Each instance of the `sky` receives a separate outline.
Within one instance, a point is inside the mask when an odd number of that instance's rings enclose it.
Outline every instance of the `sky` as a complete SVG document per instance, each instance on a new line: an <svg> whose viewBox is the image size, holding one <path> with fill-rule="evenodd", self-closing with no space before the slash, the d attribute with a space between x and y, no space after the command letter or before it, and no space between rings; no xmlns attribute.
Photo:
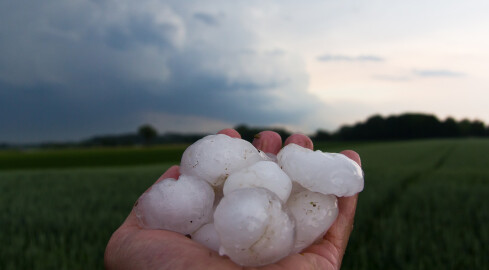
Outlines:
<svg viewBox="0 0 489 270"><path fill-rule="evenodd" d="M383 0L357 1L253 1L59 0L30 1L22 0L0 0L0 142L16 143L82 140L94 135L135 132L141 124L151 124L160 132L185 132L214 133L221 129L238 125L284 127L293 132L312 133L318 129L333 131L342 125L355 123L375 114L387 115L415 112L434 114L442 120L449 116L458 119L481 120L489 124L489 78L486 74L489 61L489 1L387 1Z"/></svg>

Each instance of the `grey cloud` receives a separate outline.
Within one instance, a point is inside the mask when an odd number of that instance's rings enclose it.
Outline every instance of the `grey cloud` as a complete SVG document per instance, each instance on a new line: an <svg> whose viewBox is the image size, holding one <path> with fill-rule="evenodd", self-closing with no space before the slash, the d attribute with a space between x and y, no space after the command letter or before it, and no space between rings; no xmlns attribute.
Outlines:
<svg viewBox="0 0 489 270"><path fill-rule="evenodd" d="M244 123L259 125L300 123L304 116L314 113L320 103L307 93L307 74L299 61L286 52L275 50L262 51L256 50L246 55L239 53L255 47L253 36L241 27L240 23L222 25L218 28L229 40L211 38L207 44L196 43L200 37L207 37L205 31L188 27L189 21L196 19L195 14L186 14L181 7L173 8L171 2L163 6L144 6L145 2L127 2L127 10L115 10L108 2L95 7L84 2L77 6L70 2L58 10L54 0L39 6L39 12L33 12L29 25L16 26L15 21L9 21L0 14L6 34L0 46L0 141L34 141L80 139L95 134L133 131L141 122L143 116L149 113L193 116L197 116L233 124ZM47 24L43 14L48 10L52 15ZM70 15L76 22L64 23Z"/></svg>
<svg viewBox="0 0 489 270"><path fill-rule="evenodd" d="M462 77L466 75L466 74L459 72L443 69L426 69L422 70L413 70L413 73L418 76L425 77Z"/></svg>
<svg viewBox="0 0 489 270"><path fill-rule="evenodd" d="M215 26L219 25L220 21L218 17L218 16L206 13L200 12L198 12L193 14L193 18L210 26Z"/></svg>
<svg viewBox="0 0 489 270"><path fill-rule="evenodd" d="M384 61L384 58L378 56L372 55L364 55L352 56L344 55L336 54L338 55L326 54L318 57L317 58L318 61L325 62L337 62L341 61L348 62L380 62Z"/></svg>
<svg viewBox="0 0 489 270"><path fill-rule="evenodd" d="M216 119L231 123L249 123L255 125L266 125L279 122L299 122L304 115L314 112L314 101L308 101L298 89L288 87L284 81L272 80L261 83L250 80L239 82L229 82L228 78L222 74L210 74L204 70L190 68L196 58L175 57L169 64L173 73L172 78L164 82L137 82L108 76L104 78L103 83L96 81L90 81L80 85L39 83L29 86L18 86L0 82L0 123L3 129L0 140L19 141L35 141L77 139L85 138L93 134L131 131L141 124L141 117L149 112L182 115L193 115ZM280 89L288 95L290 100L278 98L269 89ZM66 90L67 86L71 88L69 94Z"/></svg>
<svg viewBox="0 0 489 270"><path fill-rule="evenodd" d="M277 49L272 50L265 52L268 54L276 56L281 56L286 55L286 51L277 48Z"/></svg>
<svg viewBox="0 0 489 270"><path fill-rule="evenodd" d="M156 26L153 22L146 18L134 18L124 26L120 26L120 25L108 27L102 37L106 44L115 49L128 49L139 44L144 45L151 45L162 48L172 46L172 36L178 31L178 27L170 23L163 23Z"/></svg>
<svg viewBox="0 0 489 270"><path fill-rule="evenodd" d="M402 82L411 81L412 79L412 78L408 76L398 75L399 76L393 75L389 75L380 74L376 75L373 75L372 78L378 80L396 82Z"/></svg>
<svg viewBox="0 0 489 270"><path fill-rule="evenodd" d="M166 82L161 86L167 89L172 89L162 94L165 98L171 98L173 102L164 110L183 114L190 113L196 115L203 115L235 123L246 122L252 122L258 125L264 125L285 120L294 122L299 121L302 116L313 110L315 101L302 92L301 88L306 86L302 79L292 78L293 83L280 76L260 78L253 74L233 80L223 71L215 72L195 65L195 63L218 62L224 59L231 59L231 65L243 65L234 53L221 55L217 59L196 53L191 53L184 57L178 56L169 62L175 79ZM288 77L289 73L272 66L276 62L275 55L255 52L255 54L246 56L246 62L256 61L274 69L280 73L287 73L284 77ZM291 102L276 95L273 90L278 88L282 95L291 96L295 101ZM226 65L223 69L234 69ZM238 69L236 73L245 73Z"/></svg>
<svg viewBox="0 0 489 270"><path fill-rule="evenodd" d="M463 73L442 69L434 69L432 70L413 70L411 74L403 75L391 75L381 74L373 75L372 78L378 80L396 82L402 82L411 81L414 79L421 77L421 78L440 77L446 77L450 78L457 77L462 77L466 75Z"/></svg>
<svg viewBox="0 0 489 270"><path fill-rule="evenodd" d="M356 58L357 61L372 61L377 62L384 61L384 59L380 57L372 55L361 55Z"/></svg>

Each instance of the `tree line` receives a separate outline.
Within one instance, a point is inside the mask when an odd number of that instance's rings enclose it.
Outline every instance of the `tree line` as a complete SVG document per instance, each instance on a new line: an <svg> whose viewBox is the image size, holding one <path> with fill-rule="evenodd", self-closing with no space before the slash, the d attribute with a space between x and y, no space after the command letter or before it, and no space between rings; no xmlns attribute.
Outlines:
<svg viewBox="0 0 489 270"><path fill-rule="evenodd" d="M429 138L447 138L470 137L480 137L489 136L489 128L482 121L476 120L471 121L467 119L457 121L450 117L441 122L435 115L417 113L407 113L399 115L393 115L385 117L378 115L374 115L361 122L356 123L352 125L345 125L333 132L329 132L321 129L310 135L312 141L342 141L357 140L361 141L380 140L403 140ZM145 144L186 143L192 143L208 134L191 134L169 133L158 135L157 131L149 125L145 125L140 127L137 134L131 134L123 136L101 136L92 138L84 142L85 145L122 145ZM284 128L252 127L242 124L234 127L241 135L243 139L251 142L256 134L264 130L271 130L277 132L284 139L292 134Z"/></svg>
<svg viewBox="0 0 489 270"><path fill-rule="evenodd" d="M315 135L315 140L327 140L331 139L344 140L400 140L429 138L447 138L470 137L480 137L489 136L489 129L482 121L476 120L471 121L467 119L457 121L450 117L441 122L436 116L427 114L405 113L407 114L395 115L384 117L377 115L371 116L366 121L357 123L353 125L342 126L339 130L333 133L318 131Z"/></svg>
<svg viewBox="0 0 489 270"><path fill-rule="evenodd" d="M343 125L338 130L331 132L320 129L313 134L309 135L313 141L348 141L355 140L359 141L384 140L403 140L429 138L448 138L471 137L489 137L489 127L485 125L482 121L465 119L458 121L450 117L442 121L435 116L430 114L414 113L407 113L399 115L392 115L385 117L378 115L374 115L361 122L356 123L352 125ZM55 143L41 144L40 147L63 147L80 146L84 147L101 146L122 146L163 144L192 143L209 134L201 133L184 134L182 133L172 133L158 134L158 131L150 125L143 125L134 133L109 135L95 136L77 143ZM282 128L256 127L252 127L242 124L235 127L244 139L251 142L256 134L264 130L272 130L278 133L285 139L292 133ZM9 144L0 144L0 148L10 148Z"/></svg>
<svg viewBox="0 0 489 270"><path fill-rule="evenodd" d="M83 141L79 144L82 146L118 146L141 145L166 144L192 143L209 134L203 133L176 133L172 132L170 133L158 134L157 129L147 124L140 127L139 128L137 133L114 135L110 135L96 136ZM242 137L244 139L251 142L254 138L255 135L264 130L272 130L278 133L283 138L290 136L290 132L284 129L263 127L252 127L242 124L233 128L238 131Z"/></svg>

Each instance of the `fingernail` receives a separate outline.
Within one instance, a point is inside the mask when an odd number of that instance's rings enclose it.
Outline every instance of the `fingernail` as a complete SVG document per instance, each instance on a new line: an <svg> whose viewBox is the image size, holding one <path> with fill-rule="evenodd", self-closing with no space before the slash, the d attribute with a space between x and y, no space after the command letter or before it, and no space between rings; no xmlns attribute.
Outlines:
<svg viewBox="0 0 489 270"><path fill-rule="evenodd" d="M271 153L276 155L280 150L282 146L282 141L280 136L278 133L271 131L262 131L254 136L254 139L252 143L256 148L267 153Z"/></svg>
<svg viewBox="0 0 489 270"><path fill-rule="evenodd" d="M263 145L263 140L261 140L261 136L258 132L258 134L256 134L255 133L254 138L252 142L252 145L256 147L254 148L261 149Z"/></svg>
<svg viewBox="0 0 489 270"><path fill-rule="evenodd" d="M361 166L361 160L359 154L352 150L345 150L340 153L346 156L357 163L357 164Z"/></svg>
<svg viewBox="0 0 489 270"><path fill-rule="evenodd" d="M288 137L284 144L285 145L287 145L291 143L294 143L303 147L306 148L313 150L313 143L311 139L307 136L306 135L297 133L298 134L294 134Z"/></svg>
<svg viewBox="0 0 489 270"><path fill-rule="evenodd" d="M241 138L241 136L236 130L229 128L228 129L224 129L218 132L217 134L223 134L233 138Z"/></svg>

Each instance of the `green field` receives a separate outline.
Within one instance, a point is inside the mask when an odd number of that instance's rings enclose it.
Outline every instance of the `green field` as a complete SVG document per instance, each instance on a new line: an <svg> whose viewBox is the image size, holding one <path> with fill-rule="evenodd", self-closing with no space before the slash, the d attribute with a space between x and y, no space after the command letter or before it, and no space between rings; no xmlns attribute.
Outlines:
<svg viewBox="0 0 489 270"><path fill-rule="evenodd" d="M489 140L474 139L458 140L430 140L399 142L320 145L321 149L334 152L347 148L356 150L360 153L365 174L365 189L360 196L355 226L343 265L345 269L489 269ZM70 150L0 152L0 265L0 269L102 269L104 248L111 234L121 223L140 194L171 165L178 163L184 146L173 147Z"/></svg>

